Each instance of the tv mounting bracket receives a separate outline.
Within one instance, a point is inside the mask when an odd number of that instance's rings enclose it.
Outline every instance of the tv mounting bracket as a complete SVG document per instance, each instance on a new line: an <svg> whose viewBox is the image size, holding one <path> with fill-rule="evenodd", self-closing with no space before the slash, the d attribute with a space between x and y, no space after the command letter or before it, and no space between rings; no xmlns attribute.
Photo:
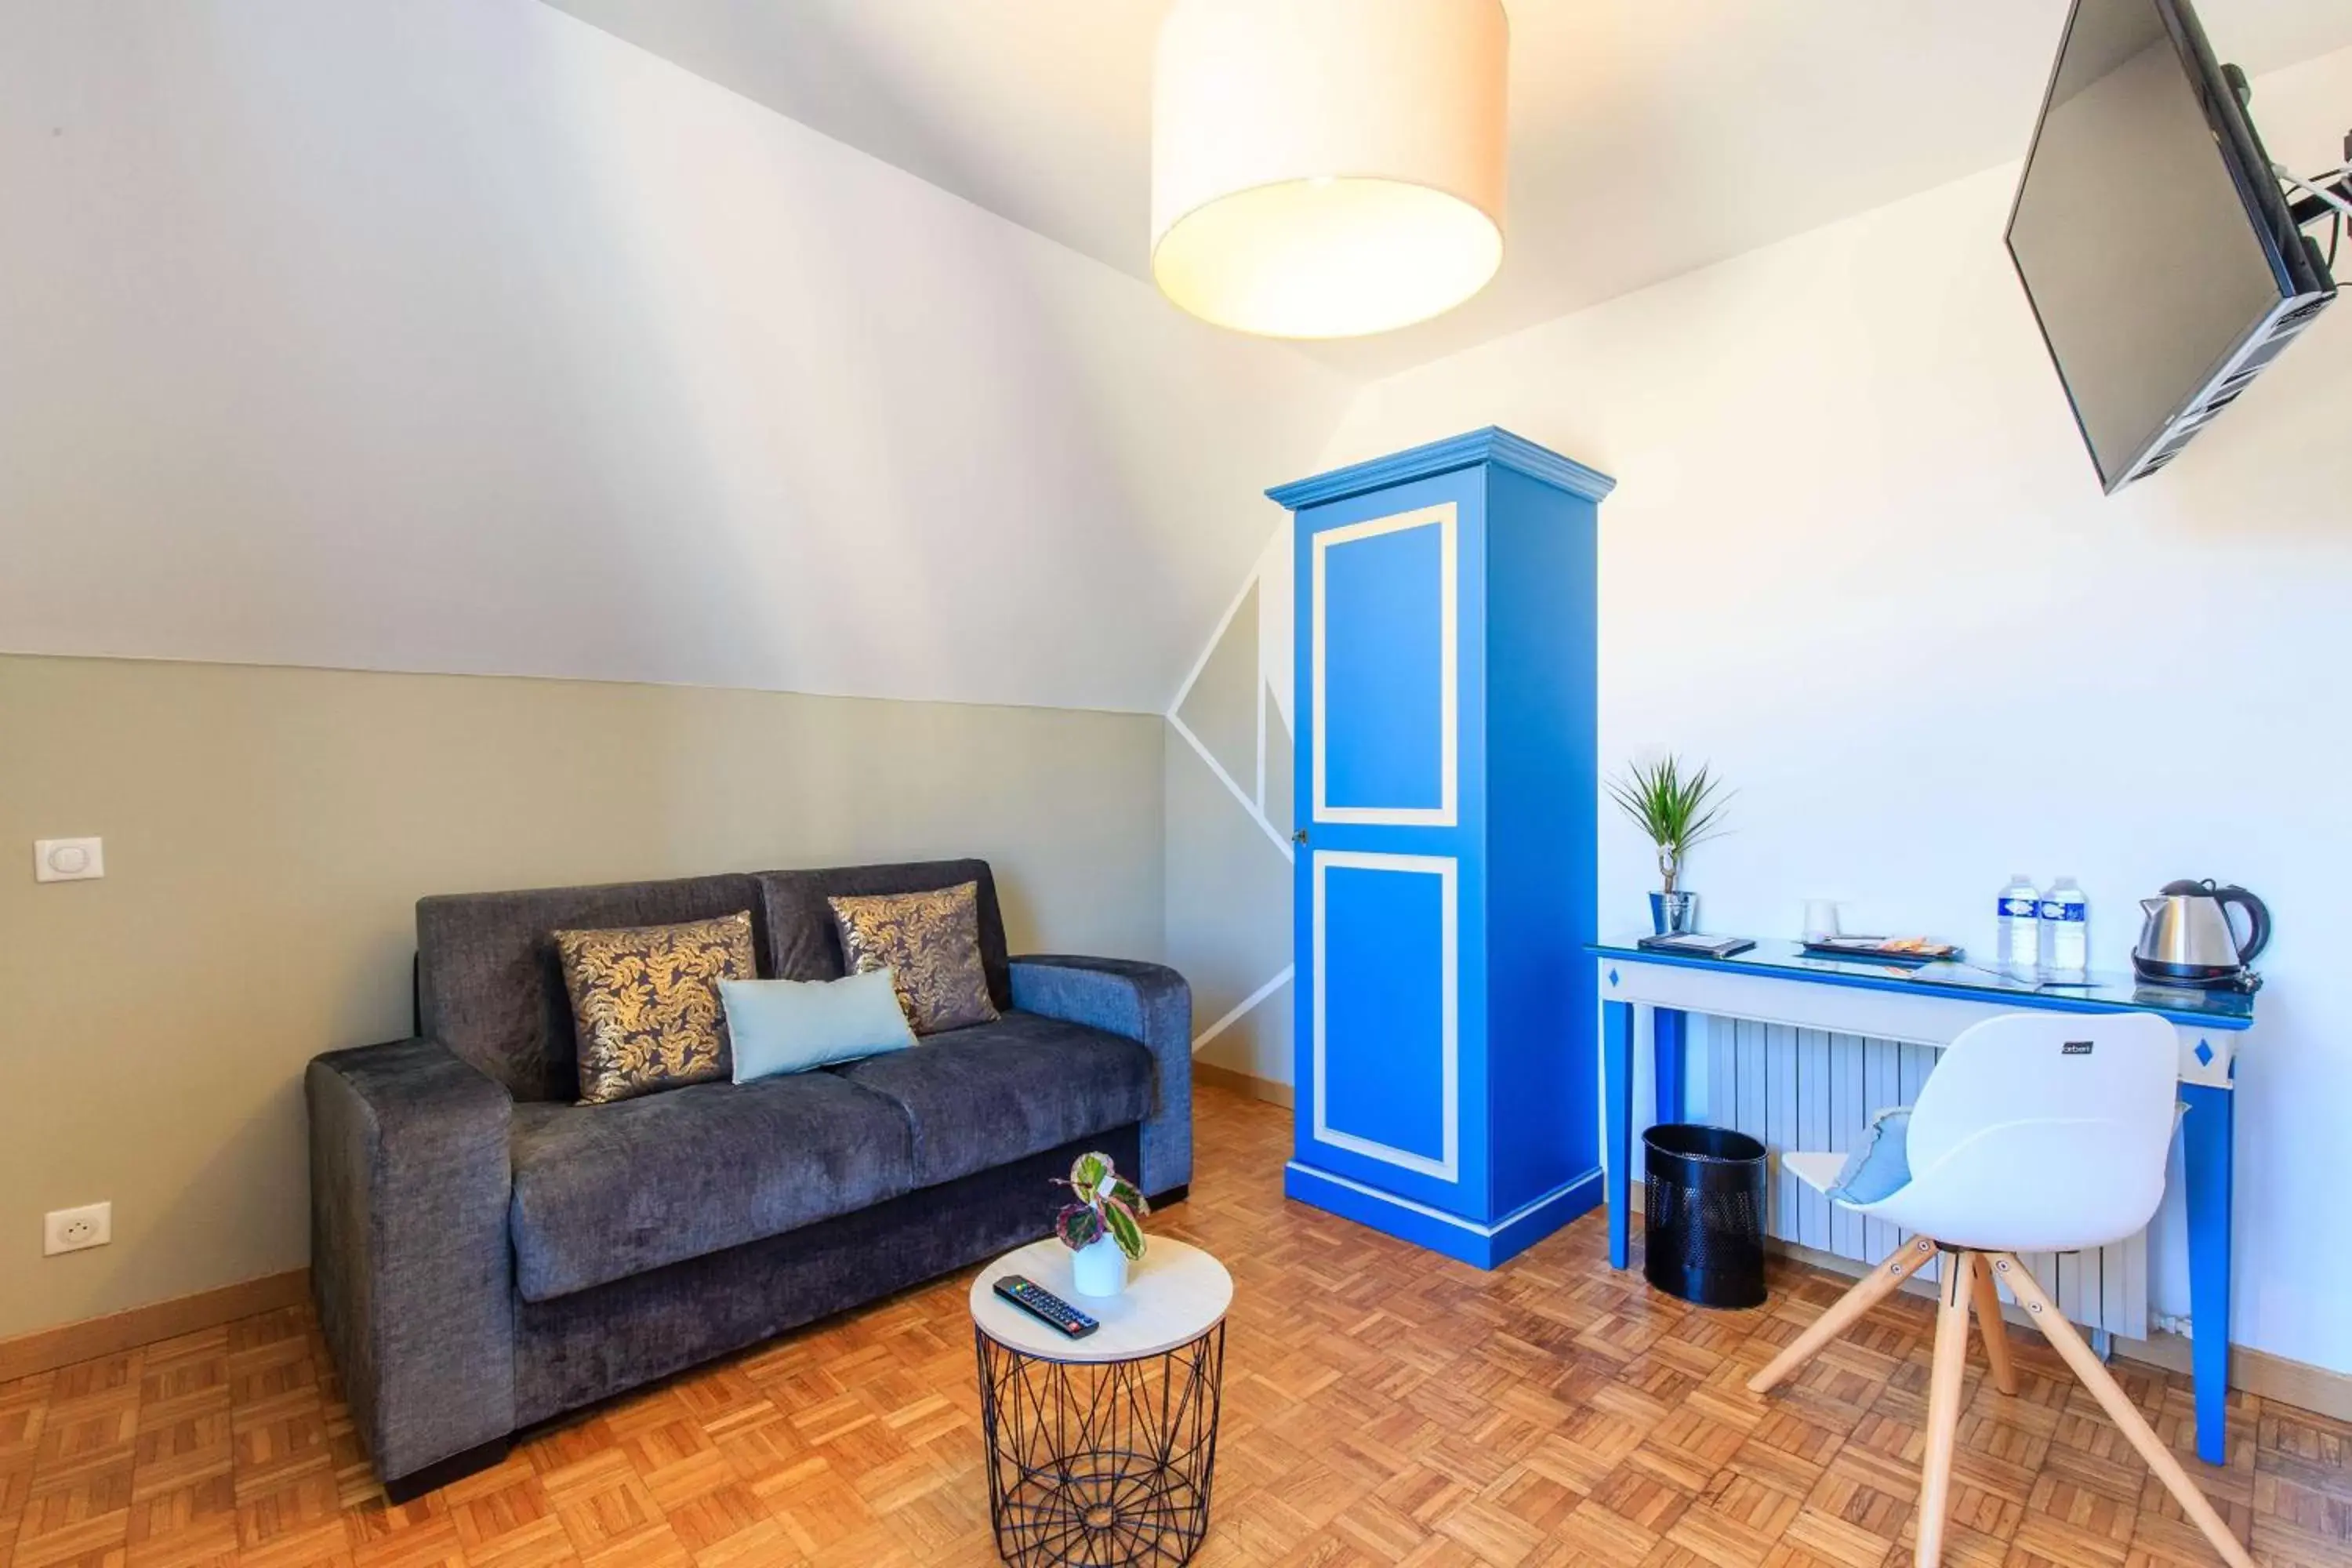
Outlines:
<svg viewBox="0 0 2352 1568"><path fill-rule="evenodd" d="M2290 198L2289 211L2292 220L2300 228L2331 216L2352 219L2352 132L2344 138L2345 164L2310 179L2300 177L2274 161L2271 164L2273 174L2292 193L2302 193ZM2223 76L2242 109L2251 111L2252 93L2250 79L2235 63L2222 66Z"/></svg>
<svg viewBox="0 0 2352 1568"><path fill-rule="evenodd" d="M2306 180L2273 162L2273 172L2285 186L2301 195L2289 201L2290 218L2299 226L2305 226L2333 215L2352 220L2352 132L2346 137L2347 162L2342 167Z"/></svg>

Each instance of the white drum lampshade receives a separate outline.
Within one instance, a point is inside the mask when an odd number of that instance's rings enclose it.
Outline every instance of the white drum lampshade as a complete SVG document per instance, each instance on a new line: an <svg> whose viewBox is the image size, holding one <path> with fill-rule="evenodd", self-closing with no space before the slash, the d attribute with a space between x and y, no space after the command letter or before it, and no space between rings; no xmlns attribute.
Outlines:
<svg viewBox="0 0 2352 1568"><path fill-rule="evenodd" d="M1383 331L1437 315L1477 293L1501 263L1506 174L1508 24L1500 0L1177 0L1159 32L1154 74L1152 226L1154 279L1182 309L1223 326L1280 338L1336 338Z"/></svg>

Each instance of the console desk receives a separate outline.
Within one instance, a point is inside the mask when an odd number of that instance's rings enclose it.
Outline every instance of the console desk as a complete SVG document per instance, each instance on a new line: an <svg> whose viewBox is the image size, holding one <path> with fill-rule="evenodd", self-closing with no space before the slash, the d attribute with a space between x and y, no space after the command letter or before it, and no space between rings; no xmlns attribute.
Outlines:
<svg viewBox="0 0 2352 1568"><path fill-rule="evenodd" d="M1976 1022L2012 1011L2152 1012L2173 1025L2179 1039L2181 1099L2189 1107L2182 1126L2198 1450L2207 1462L2222 1463L2228 1359L2236 1043L2253 1022L2252 994L2140 986L2118 976L2087 987L2052 991L2007 990L1925 978L1889 965L1810 957L1790 942L1767 942L1727 959L1712 959L1647 952L1629 943L1592 946L1603 1010L1602 1053L1606 1186L1612 1264L1626 1267L1633 1121L1633 1085L1637 1005L1650 1009L1658 1121L1685 1120L1688 1019L1693 1014L1941 1049Z"/></svg>

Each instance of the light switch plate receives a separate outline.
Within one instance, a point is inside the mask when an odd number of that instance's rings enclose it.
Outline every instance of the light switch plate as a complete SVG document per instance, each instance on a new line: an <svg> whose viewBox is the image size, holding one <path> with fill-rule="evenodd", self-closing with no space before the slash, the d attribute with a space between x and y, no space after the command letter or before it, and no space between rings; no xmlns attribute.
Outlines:
<svg viewBox="0 0 2352 1568"><path fill-rule="evenodd" d="M33 843L37 882L50 882L101 879L104 875L102 838L94 837L37 840Z"/></svg>

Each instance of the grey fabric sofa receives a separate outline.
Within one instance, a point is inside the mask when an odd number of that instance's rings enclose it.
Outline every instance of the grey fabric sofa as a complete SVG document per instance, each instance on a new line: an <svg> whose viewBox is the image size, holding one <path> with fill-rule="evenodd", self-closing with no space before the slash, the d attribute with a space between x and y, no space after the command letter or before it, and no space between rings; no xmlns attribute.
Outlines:
<svg viewBox="0 0 2352 1568"><path fill-rule="evenodd" d="M502 1457L509 1435L550 1417L997 1253L1047 1232L1057 1204L1048 1182L1087 1148L1106 1149L1160 1202L1182 1196L1191 1171L1191 995L1181 977L1159 964L1063 956L1009 957L989 866L969 859L424 899L417 907L417 1038L321 1055L307 1069L312 1175L312 1274L321 1322L357 1422L388 1491L402 1500ZM751 910L763 975L815 980L844 973L827 897L937 888L979 882L983 959L1001 1021L926 1037L914 1050L748 1084L708 1083L603 1106L578 1106L573 1033L551 931L682 921Z"/></svg>

